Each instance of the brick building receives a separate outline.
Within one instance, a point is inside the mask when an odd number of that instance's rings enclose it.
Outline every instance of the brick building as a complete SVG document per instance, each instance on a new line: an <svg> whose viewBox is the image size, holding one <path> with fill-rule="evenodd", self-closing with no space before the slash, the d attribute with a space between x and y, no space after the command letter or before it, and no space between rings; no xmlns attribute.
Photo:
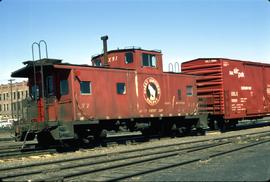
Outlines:
<svg viewBox="0 0 270 182"><path fill-rule="evenodd" d="M1 84L0 87L0 120L12 119L12 113L14 119L18 119L22 117L23 112L22 107L22 100L28 97L29 92L28 88L27 83L26 81L22 81L24 82L12 83L12 87L11 89L11 84ZM12 92L11 94L11 90L12 88Z"/></svg>

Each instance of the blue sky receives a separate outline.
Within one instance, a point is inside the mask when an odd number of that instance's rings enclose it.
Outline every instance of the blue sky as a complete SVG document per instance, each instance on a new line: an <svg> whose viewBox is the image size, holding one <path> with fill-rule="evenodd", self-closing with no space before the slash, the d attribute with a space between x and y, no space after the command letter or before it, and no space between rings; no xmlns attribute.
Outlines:
<svg viewBox="0 0 270 182"><path fill-rule="evenodd" d="M102 52L102 43L99 36L107 34L109 38L108 49L123 48L129 46L137 46L147 49L161 49L163 53L164 65L166 70L169 62L181 62L201 57L222 57L256 61L270 63L270 2L265 0L143 0L39 0L1 0L0 5L0 64L1 68L0 75L0 83L6 83L9 78L11 72L22 67L22 62L32 59L31 48L32 43L43 39L47 41L49 57L62 59L67 63L90 64L91 56Z"/></svg>

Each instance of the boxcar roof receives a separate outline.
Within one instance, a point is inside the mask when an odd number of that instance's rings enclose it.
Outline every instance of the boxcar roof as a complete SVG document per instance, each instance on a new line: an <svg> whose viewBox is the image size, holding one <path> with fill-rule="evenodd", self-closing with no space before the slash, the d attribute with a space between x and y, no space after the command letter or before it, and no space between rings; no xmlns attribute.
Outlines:
<svg viewBox="0 0 270 182"><path fill-rule="evenodd" d="M219 60L231 61L242 62L243 64L250 65L259 66L270 67L270 64L266 63L257 62L245 60L232 59L226 58L196 58L198 59L194 59L189 61L182 62L184 63L195 62L199 60L214 60L212 59Z"/></svg>

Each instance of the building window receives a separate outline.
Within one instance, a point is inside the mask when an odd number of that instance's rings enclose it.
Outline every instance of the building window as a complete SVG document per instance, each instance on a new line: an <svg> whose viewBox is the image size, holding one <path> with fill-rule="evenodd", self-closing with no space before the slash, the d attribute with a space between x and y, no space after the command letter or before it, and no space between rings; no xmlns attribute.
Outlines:
<svg viewBox="0 0 270 182"><path fill-rule="evenodd" d="M2 94L0 94L0 102L2 99Z"/></svg>
<svg viewBox="0 0 270 182"><path fill-rule="evenodd" d="M16 111L16 103L12 103L13 110Z"/></svg>
<svg viewBox="0 0 270 182"><path fill-rule="evenodd" d="M91 94L92 90L91 89L91 82L89 81L81 81L80 84L80 90L81 94Z"/></svg>
<svg viewBox="0 0 270 182"><path fill-rule="evenodd" d="M6 100L6 96L7 95L3 94L3 100Z"/></svg>
<svg viewBox="0 0 270 182"><path fill-rule="evenodd" d="M186 95L188 96L192 96L193 94L193 87L191 86L187 86L186 89Z"/></svg>
<svg viewBox="0 0 270 182"><path fill-rule="evenodd" d="M61 96L66 95L67 95L69 90L68 87L68 80L61 80L60 83L60 94Z"/></svg>
<svg viewBox="0 0 270 182"><path fill-rule="evenodd" d="M125 83L117 83L117 94L123 95L126 94L126 87Z"/></svg>
<svg viewBox="0 0 270 182"><path fill-rule="evenodd" d="M125 63L128 64L133 62L133 53L131 52L127 52L129 53L125 53Z"/></svg>
<svg viewBox="0 0 270 182"><path fill-rule="evenodd" d="M178 100L182 100L182 94L181 89L178 89L177 93L178 97Z"/></svg>
<svg viewBox="0 0 270 182"><path fill-rule="evenodd" d="M16 92L13 92L13 99L16 99Z"/></svg>
<svg viewBox="0 0 270 182"><path fill-rule="evenodd" d="M142 62L143 66L154 67L158 66L156 65L157 63L156 57L155 55L147 54L143 53L142 56Z"/></svg>
<svg viewBox="0 0 270 182"><path fill-rule="evenodd" d="M20 99L20 92L18 90L17 95L17 100Z"/></svg>
<svg viewBox="0 0 270 182"><path fill-rule="evenodd" d="M2 110L2 105L0 105L0 113Z"/></svg>
<svg viewBox="0 0 270 182"><path fill-rule="evenodd" d="M9 104L6 104L6 111L9 111Z"/></svg>

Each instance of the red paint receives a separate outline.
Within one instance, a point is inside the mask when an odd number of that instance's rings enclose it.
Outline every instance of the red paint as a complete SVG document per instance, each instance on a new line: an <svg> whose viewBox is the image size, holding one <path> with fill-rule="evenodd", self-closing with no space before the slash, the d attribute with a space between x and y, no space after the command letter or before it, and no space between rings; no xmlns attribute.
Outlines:
<svg viewBox="0 0 270 182"><path fill-rule="evenodd" d="M130 52L132 50L126 50L112 51L108 53L109 62L110 66L108 68L100 67L95 67L83 65L59 64L53 64L46 74L53 76L55 90L54 95L47 98L46 117L48 121L59 121L90 120L94 119L98 120L119 119L158 117L184 116L197 114L196 80L194 76L172 73L164 73L162 70L162 56L160 52L135 49L133 52L133 63L126 64L124 57L126 52ZM157 56L157 67L152 67L142 66L142 53L146 53ZM80 81L87 81L91 82L91 94L81 94L80 89ZM68 80L69 92L65 95L60 96L60 80L64 79ZM117 83L125 83L126 91L123 95L117 93ZM187 86L193 86L193 95L187 96ZM42 107L39 108L39 120L43 121L44 116ZM118 57L112 61L113 55ZM181 95L177 94L181 91Z"/></svg>
<svg viewBox="0 0 270 182"><path fill-rule="evenodd" d="M85 120L94 119L121 119L130 118L155 117L178 116L178 114L185 115L192 115L197 112L196 95L190 96L186 96L186 86L189 85L193 86L194 90L193 92L196 93L195 81L194 77L180 74L163 73L159 74L138 73L134 70L124 70L76 66L57 65L53 66L59 70L56 74L61 74L62 69L80 70L80 75L77 79L69 77L69 83L74 80L73 92L67 96L66 100L71 102L63 102L61 98L57 101L58 103L56 107L61 107L69 117L59 117L59 111L58 114L58 119L62 121L69 121L72 117L76 120L85 119ZM159 85L159 89L158 102L151 104L145 99L145 88L144 81L150 78L154 78ZM84 95L80 93L80 81L90 81L92 93ZM126 83L126 93L122 95L117 94L117 90L116 87L117 83ZM181 100L178 99L178 89L182 90L182 96ZM72 103L74 103L75 115L71 117L72 111ZM72 94L74 94L74 99L72 99ZM136 90L136 84L138 87Z"/></svg>

